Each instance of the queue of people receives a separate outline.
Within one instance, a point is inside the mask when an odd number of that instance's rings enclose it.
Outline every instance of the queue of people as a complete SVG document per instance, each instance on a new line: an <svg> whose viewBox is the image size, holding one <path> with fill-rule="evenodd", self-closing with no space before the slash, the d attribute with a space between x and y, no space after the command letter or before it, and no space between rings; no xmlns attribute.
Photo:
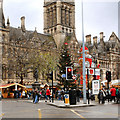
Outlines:
<svg viewBox="0 0 120 120"><path fill-rule="evenodd" d="M116 103L120 103L120 88L115 88L113 85L111 89L101 88L99 91L98 97L99 101L99 103L100 103L104 104L107 99L109 103L110 100L112 103L113 99L115 104L116 101Z"/></svg>

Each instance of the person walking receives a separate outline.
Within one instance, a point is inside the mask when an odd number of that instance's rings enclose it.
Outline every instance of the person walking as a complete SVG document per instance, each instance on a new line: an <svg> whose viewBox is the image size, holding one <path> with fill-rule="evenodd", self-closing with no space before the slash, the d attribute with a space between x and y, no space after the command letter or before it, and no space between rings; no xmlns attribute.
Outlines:
<svg viewBox="0 0 120 120"><path fill-rule="evenodd" d="M39 101L41 99L42 93L40 90L38 94L39 94Z"/></svg>
<svg viewBox="0 0 120 120"><path fill-rule="evenodd" d="M35 101L34 102L35 104L38 103L38 91L36 89L35 94Z"/></svg>
<svg viewBox="0 0 120 120"><path fill-rule="evenodd" d="M61 100L61 90L59 88L58 93L58 100Z"/></svg>
<svg viewBox="0 0 120 120"><path fill-rule="evenodd" d="M98 97L99 101L99 105L102 101L102 104L106 103L105 102L105 97L106 97L105 92L102 87L99 91Z"/></svg>
<svg viewBox="0 0 120 120"><path fill-rule="evenodd" d="M120 103L120 88L118 89L117 98L117 104Z"/></svg>
<svg viewBox="0 0 120 120"><path fill-rule="evenodd" d="M118 93L119 91L117 86L116 91L116 99L118 99Z"/></svg>
<svg viewBox="0 0 120 120"><path fill-rule="evenodd" d="M35 91L33 91L33 104L35 101Z"/></svg>
<svg viewBox="0 0 120 120"><path fill-rule="evenodd" d="M109 103L110 99L110 90L106 88L105 90L106 94L106 98L108 101Z"/></svg>
<svg viewBox="0 0 120 120"><path fill-rule="evenodd" d="M50 97L51 93L50 93L49 87L47 88L47 90L46 90L46 96L47 96L47 99L46 100L49 98L49 101L51 102L51 96ZM46 101L46 102L48 102Z"/></svg>
<svg viewBox="0 0 120 120"><path fill-rule="evenodd" d="M101 89L100 89L98 94L99 104L101 103L103 96Z"/></svg>
<svg viewBox="0 0 120 120"><path fill-rule="evenodd" d="M22 98L25 98L25 90L23 90L22 93Z"/></svg>
<svg viewBox="0 0 120 120"><path fill-rule="evenodd" d="M111 97L111 103L113 99L115 103L116 91L116 90L113 85L111 91L110 89Z"/></svg>
<svg viewBox="0 0 120 120"><path fill-rule="evenodd" d="M102 89L103 95L103 99L102 103L104 104L106 99L106 92L105 88Z"/></svg>

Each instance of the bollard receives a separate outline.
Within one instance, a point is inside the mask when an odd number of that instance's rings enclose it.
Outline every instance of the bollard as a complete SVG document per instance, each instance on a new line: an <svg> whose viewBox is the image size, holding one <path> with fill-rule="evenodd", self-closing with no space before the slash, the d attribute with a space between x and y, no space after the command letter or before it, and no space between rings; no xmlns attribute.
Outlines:
<svg viewBox="0 0 120 120"><path fill-rule="evenodd" d="M65 94L65 104L68 105L69 105L69 94Z"/></svg>

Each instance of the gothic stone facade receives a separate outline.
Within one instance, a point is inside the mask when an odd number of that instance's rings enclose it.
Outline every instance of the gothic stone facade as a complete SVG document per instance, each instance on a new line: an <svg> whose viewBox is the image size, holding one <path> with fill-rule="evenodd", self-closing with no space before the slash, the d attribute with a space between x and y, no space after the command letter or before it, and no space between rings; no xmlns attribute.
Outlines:
<svg viewBox="0 0 120 120"><path fill-rule="evenodd" d="M120 79L120 41L119 39L113 31L111 35L110 34L109 40L105 40L104 35L104 34L102 31L100 34L100 39L99 41L97 36L93 37L93 43L92 45L91 39L91 35L87 35L86 38L86 45L89 49L90 53L93 57L97 63L98 64L100 64L100 69L101 81L106 80L106 71L111 71L111 79L113 80Z"/></svg>
<svg viewBox="0 0 120 120"><path fill-rule="evenodd" d="M58 1L54 0L56 1L49 2L45 0L44 3L44 32L45 34L38 33L37 30L33 31L30 31L26 30L25 25L25 16L21 17L21 27L17 28L14 28L10 26L9 17L7 20L7 25L5 25L5 21L3 11L3 2L4 1L0 0L0 16L1 14L0 21L0 37L1 43L0 41L1 49L1 64L2 62L1 69L1 80L3 83L7 83L8 81L13 82L18 82L21 80L20 79L16 74L11 68L15 67L14 62L15 59L23 54L24 54L23 58L27 59L27 54L28 56L31 50L36 50L42 52L48 52L55 55L59 57L60 54L62 49L61 50L62 46L66 41L68 44L68 48L70 49L69 51L72 56L71 58L72 62L77 63L78 54L76 54L79 48L79 44L75 36L75 32L74 28L74 24L73 22L75 18L74 11L74 6L75 8L74 2L68 3L70 2ZM35 80L33 77L33 73L29 73L26 75L24 75L24 80L26 84L32 84ZM43 80L44 78L43 76L39 75L39 80ZM55 71L54 74L54 80L56 79L55 75ZM69 13L69 15L65 15ZM63 15L63 17L60 16Z"/></svg>
<svg viewBox="0 0 120 120"><path fill-rule="evenodd" d="M0 80L5 83L9 82L7 81L19 82L20 80L16 75L11 69L5 69L8 68L15 67L10 63L14 63L14 59L16 59L16 55L23 54L24 52L27 56L31 49L32 50L37 50L43 52L49 52L59 57L59 55L61 51L62 46L66 41L68 44L69 51L72 56L71 59L74 63L78 63L78 59L79 55L77 52L80 48L80 45L77 40L75 34L75 4L74 0L44 0L44 34L38 33L37 30L33 31L30 31L26 30L25 25L25 17L21 17L21 27L19 28L14 28L10 26L10 22L8 17L7 21L7 25L5 24L5 20L3 12L3 0L0 0L0 51L1 49L0 55L1 55L0 59L0 63L2 63L0 68ZM101 66L100 65L101 73L101 80L105 80L105 74L108 69L112 72L112 79L120 79L120 41L113 31L108 41L106 43L102 32L100 34L100 41L97 40L97 37L93 37L93 45L91 42L91 35L87 35L86 38L86 45L89 49L91 55L95 55L95 59ZM26 83L32 84L35 80L33 77L33 73L26 74L24 79ZM44 80L43 76L40 75L39 80ZM55 71L54 74L54 80L56 79L55 75Z"/></svg>

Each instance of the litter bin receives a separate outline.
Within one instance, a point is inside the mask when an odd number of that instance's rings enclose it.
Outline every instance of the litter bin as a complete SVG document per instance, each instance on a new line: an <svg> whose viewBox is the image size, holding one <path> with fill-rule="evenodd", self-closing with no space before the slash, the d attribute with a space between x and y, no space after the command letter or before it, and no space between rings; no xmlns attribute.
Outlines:
<svg viewBox="0 0 120 120"><path fill-rule="evenodd" d="M69 93L69 99L70 105L76 105L76 90L70 90Z"/></svg>

